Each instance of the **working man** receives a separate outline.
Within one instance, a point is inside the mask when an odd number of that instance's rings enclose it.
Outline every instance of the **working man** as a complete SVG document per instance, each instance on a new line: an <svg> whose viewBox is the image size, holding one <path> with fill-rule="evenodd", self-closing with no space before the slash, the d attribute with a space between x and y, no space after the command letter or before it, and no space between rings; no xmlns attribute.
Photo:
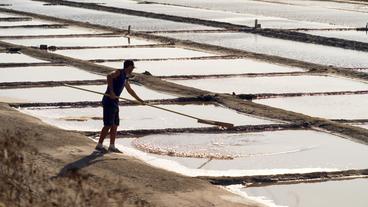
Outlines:
<svg viewBox="0 0 368 207"><path fill-rule="evenodd" d="M122 69L116 70L107 75L107 89L105 93L110 95L108 96L103 96L102 102L103 108L103 118L104 126L101 131L99 141L95 149L101 151L106 151L106 150L103 146L103 142L108 133L110 133L110 145L108 151L121 153L115 146L115 140L120 120L119 119L119 97L125 87L129 94L135 98L139 102L143 103L143 100L137 96L135 92L130 86L128 79L131 75L134 68L134 62L131 60L126 60L124 63L124 68Z"/></svg>

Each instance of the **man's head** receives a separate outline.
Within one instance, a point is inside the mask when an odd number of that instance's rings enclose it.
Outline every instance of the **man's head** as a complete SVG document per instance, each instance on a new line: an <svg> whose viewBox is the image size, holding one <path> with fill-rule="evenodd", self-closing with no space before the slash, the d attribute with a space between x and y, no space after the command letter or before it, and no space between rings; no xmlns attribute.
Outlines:
<svg viewBox="0 0 368 207"><path fill-rule="evenodd" d="M135 67L134 64L135 63L131 60L125 60L124 63L124 68L126 72L127 75L130 75Z"/></svg>

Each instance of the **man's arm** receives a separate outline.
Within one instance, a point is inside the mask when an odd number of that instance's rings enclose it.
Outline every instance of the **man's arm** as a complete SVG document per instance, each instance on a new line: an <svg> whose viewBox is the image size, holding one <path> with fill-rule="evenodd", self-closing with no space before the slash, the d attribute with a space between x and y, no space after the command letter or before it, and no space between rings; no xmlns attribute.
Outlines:
<svg viewBox="0 0 368 207"><path fill-rule="evenodd" d="M117 78L120 74L120 71L118 70L116 70L112 72L107 75L107 82L109 89L109 94L111 99L118 99L118 98L114 92L113 87L113 79Z"/></svg>
<svg viewBox="0 0 368 207"><path fill-rule="evenodd" d="M126 80L125 87L128 93L132 96L138 101L142 103L144 103L144 101L139 97L137 95L133 89L131 87L128 81L129 80Z"/></svg>

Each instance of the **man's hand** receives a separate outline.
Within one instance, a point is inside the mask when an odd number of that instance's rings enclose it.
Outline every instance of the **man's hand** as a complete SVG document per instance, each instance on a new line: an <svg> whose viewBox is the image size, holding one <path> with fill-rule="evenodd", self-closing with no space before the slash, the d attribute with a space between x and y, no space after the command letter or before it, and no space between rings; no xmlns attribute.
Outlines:
<svg viewBox="0 0 368 207"><path fill-rule="evenodd" d="M131 96L132 96L139 102L143 105L147 104L139 97L137 95L133 89L131 87L128 81L126 81L125 86L126 89Z"/></svg>

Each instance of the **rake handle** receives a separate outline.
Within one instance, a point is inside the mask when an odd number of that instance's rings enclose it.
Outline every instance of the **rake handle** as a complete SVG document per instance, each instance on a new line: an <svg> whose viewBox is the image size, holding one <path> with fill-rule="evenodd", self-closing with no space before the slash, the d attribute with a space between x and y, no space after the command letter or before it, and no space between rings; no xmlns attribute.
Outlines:
<svg viewBox="0 0 368 207"><path fill-rule="evenodd" d="M117 97L120 99L126 101L137 103L158 109L173 113L190 118L198 120L203 120L203 119L189 115L179 112L164 108L157 106L151 105L146 103L142 103L137 101L124 98L120 97ZM64 86L80 90L89 92L106 96L110 97L110 95L106 93L99 92L87 89L78 87L71 85L67 84L63 84Z"/></svg>

